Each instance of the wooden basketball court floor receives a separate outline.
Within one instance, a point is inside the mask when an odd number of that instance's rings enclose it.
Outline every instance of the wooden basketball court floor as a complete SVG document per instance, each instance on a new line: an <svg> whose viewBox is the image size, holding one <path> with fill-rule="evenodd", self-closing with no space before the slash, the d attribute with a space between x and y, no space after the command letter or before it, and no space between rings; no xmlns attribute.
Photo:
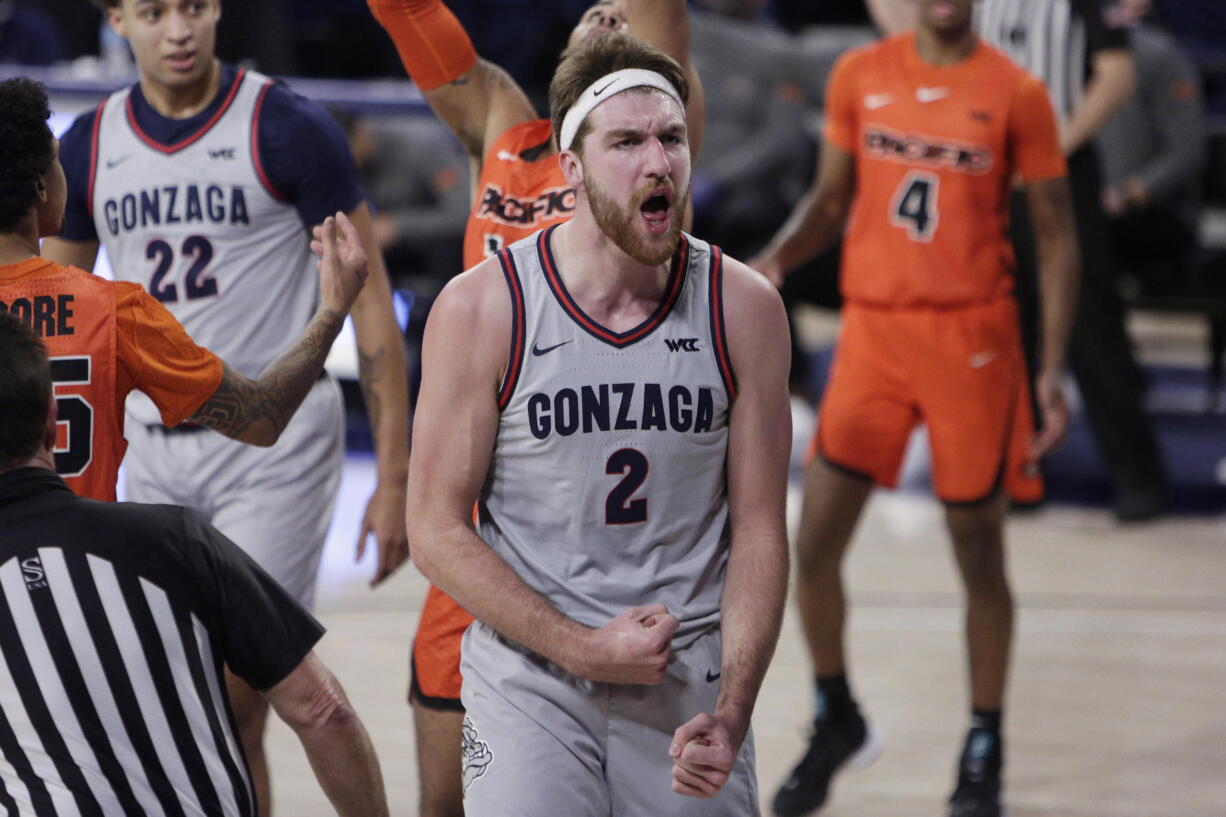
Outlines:
<svg viewBox="0 0 1226 817"><path fill-rule="evenodd" d="M1103 510L1055 506L1008 522L1010 566L1018 610L1007 718L1007 811L1010 817L1226 817L1226 517L1177 518L1122 528ZM967 719L966 686L961 633L961 599L939 507L926 495L878 493L870 503L845 570L851 601L849 636L852 681L871 720L885 738L885 753L874 767L837 779L823 817L942 817ZM352 565L353 541L374 474L371 460L355 456L347 461L341 498L321 570L317 613L329 630L317 651L341 679L378 749L393 815L416 815L417 785L411 714L405 702L407 655L427 584L409 565L375 592L365 587L371 564ZM762 813L768 814L770 797L802 750L813 707L811 673L790 600L781 638L754 716ZM273 718L269 742L276 814L286 817L332 815L291 732ZM1145 334L1152 346L1187 347L1186 339L1161 327ZM794 520L799 496L788 503Z"/></svg>

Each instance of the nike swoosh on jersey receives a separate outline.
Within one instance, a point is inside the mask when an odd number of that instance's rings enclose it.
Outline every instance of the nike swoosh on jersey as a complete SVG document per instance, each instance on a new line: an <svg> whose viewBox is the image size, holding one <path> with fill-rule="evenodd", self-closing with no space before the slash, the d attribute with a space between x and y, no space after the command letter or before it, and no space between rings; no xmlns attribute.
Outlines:
<svg viewBox="0 0 1226 817"><path fill-rule="evenodd" d="M543 348L540 348L535 342L531 350L534 356L541 356L573 341L568 340L554 345Z"/></svg>
<svg viewBox="0 0 1226 817"><path fill-rule="evenodd" d="M500 149L496 155L497 160L512 162L517 162L521 160L517 154L508 151L504 149Z"/></svg>
<svg viewBox="0 0 1226 817"><path fill-rule="evenodd" d="M987 351L972 355L969 362L972 368L979 369L991 362L999 355L994 351Z"/></svg>
<svg viewBox="0 0 1226 817"><path fill-rule="evenodd" d="M894 101L894 96L889 93L881 93L879 94L872 94L864 96L864 104L867 109L871 110L875 110L890 104Z"/></svg>
<svg viewBox="0 0 1226 817"><path fill-rule="evenodd" d="M114 159L108 159L106 163L107 168L111 169L127 161L132 156L124 156Z"/></svg>
<svg viewBox="0 0 1226 817"><path fill-rule="evenodd" d="M927 87L921 86L916 88L916 97L919 102L926 103L940 100L950 96L950 89L946 87Z"/></svg>
<svg viewBox="0 0 1226 817"><path fill-rule="evenodd" d="M722 675L722 671L713 673L709 668L706 673L706 679L708 683L713 682L719 679Z"/></svg>

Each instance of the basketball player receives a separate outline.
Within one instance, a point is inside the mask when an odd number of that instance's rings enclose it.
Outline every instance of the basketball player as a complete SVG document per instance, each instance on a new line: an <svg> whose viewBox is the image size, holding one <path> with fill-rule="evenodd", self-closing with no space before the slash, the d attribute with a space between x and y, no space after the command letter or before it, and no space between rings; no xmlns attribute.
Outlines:
<svg viewBox="0 0 1226 817"><path fill-rule="evenodd" d="M442 122L450 128L469 153L474 183L473 204L464 239L463 264L468 269L504 247L547 226L568 220L576 207L575 192L560 169L551 121L538 115L525 94L502 69L478 57L463 27L441 0L368 0L372 12L394 41L408 73ZM432 586L425 603L413 647L410 697L414 710L422 817L459 817L462 811L459 769L463 709L460 700L460 638L473 618L451 599ZM688 61L688 15L683 0L602 0L587 10L570 36L571 45L614 31L624 31L668 53L684 67L691 84L691 99L687 111L691 151L696 154L703 121L700 84Z"/></svg>
<svg viewBox="0 0 1226 817"><path fill-rule="evenodd" d="M843 640L845 606L840 567L856 523L874 485L894 486L908 438L918 421L928 426L935 492L942 502L968 599L966 615L972 718L950 807L951 817L999 816L1003 753L1000 731L1013 613L1002 538L1006 494L1033 500L1042 494L1034 461L1057 444L1069 422L1061 384L1075 298L1078 261L1068 188L1052 110L1043 85L975 36L971 26L972 0L919 0L919 30L855 50L837 63L827 90L825 135L817 181L755 265L774 280L816 255L839 236L850 213L842 261L843 325L831 378L821 405L797 542L799 608L816 671L819 706L809 749L773 800L780 817L807 814L824 803L833 773L871 761L878 749L848 685ZM1012 286L1007 207L1010 184L1020 176L1040 239L1043 310L1042 369L1037 382L1044 432L1032 440L1029 394Z"/></svg>
<svg viewBox="0 0 1226 817"><path fill-rule="evenodd" d="M479 620L463 636L465 814L740 815L757 813L749 718L777 633L787 581L784 506L790 423L787 392L788 346L782 301L746 267L680 230L691 178L684 110L689 85L678 63L627 35L613 32L568 49L550 87L552 124L559 141L561 169L576 198L573 218L510 245L451 282L437 300L426 328L417 445L410 466L410 532L422 572ZM470 510L479 501L477 531Z"/></svg>
<svg viewBox="0 0 1226 817"><path fill-rule="evenodd" d="M342 132L321 108L256 73L222 65L213 55L220 0L101 0L112 28L131 45L140 79L77 120L62 142L69 195L64 231L46 250L53 261L90 269L101 241L117 274L144 285L198 340L246 375L260 371L308 321L317 298L305 227L340 209L358 230L373 268L353 311L361 367L360 376L376 444L378 482L359 535L359 555L372 529L380 549L376 583L406 559L403 509L407 455L407 391L402 340L391 309L390 287L371 235L369 215ZM131 450L127 465L128 497L136 501L180 503L198 510L248 552L304 606L311 607L316 569L339 483L343 454L343 406L336 381L326 377L317 382L276 446L259 452L188 428L164 429L148 401L130 401L127 428ZM235 683L230 691L264 809L269 801L261 734L268 707L250 688Z"/></svg>
<svg viewBox="0 0 1226 817"><path fill-rule="evenodd" d="M122 411L125 397L136 388L151 396L167 426L188 420L245 443L272 445L321 372L327 353L365 278L366 259L354 229L342 213L317 228L314 249L322 255L321 304L297 341L254 381L224 364L215 354L196 345L170 313L137 284L104 280L78 269L56 265L39 256L39 238L57 233L62 222L66 187L56 140L47 127L48 103L43 86L22 77L0 82L0 209L0 312L11 312L29 325L48 347L57 395L58 424L64 438L54 453L58 471L78 496L113 502L118 471L125 449Z"/></svg>

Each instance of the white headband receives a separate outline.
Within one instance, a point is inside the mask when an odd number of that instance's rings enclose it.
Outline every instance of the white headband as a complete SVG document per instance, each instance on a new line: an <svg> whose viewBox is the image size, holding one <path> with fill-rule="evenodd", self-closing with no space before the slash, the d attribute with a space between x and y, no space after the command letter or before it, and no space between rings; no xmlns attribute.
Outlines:
<svg viewBox="0 0 1226 817"><path fill-rule="evenodd" d="M617 94L628 89L638 87L650 87L665 93L677 102L680 107L685 107L675 87L662 75L653 71L642 69L624 69L603 76L587 88L567 112L563 120L559 141L560 149L565 150L569 149L582 122L595 107Z"/></svg>

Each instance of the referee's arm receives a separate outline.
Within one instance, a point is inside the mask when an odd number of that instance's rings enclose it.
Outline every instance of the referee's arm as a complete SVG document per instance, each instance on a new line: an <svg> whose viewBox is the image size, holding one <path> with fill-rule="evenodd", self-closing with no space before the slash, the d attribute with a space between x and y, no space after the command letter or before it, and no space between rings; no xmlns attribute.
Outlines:
<svg viewBox="0 0 1226 817"><path fill-rule="evenodd" d="M1093 56L1091 66L1091 76L1085 87L1082 99L1070 115L1061 137L1061 147L1066 156L1084 146L1109 121L1116 111L1133 93L1136 81L1134 61L1131 51L1126 48L1113 48L1096 52Z"/></svg>
<svg viewBox="0 0 1226 817"><path fill-rule="evenodd" d="M386 817L388 810L379 764L369 737L340 684L312 650L287 677L263 693L279 717L295 732L303 746L317 780L340 817Z"/></svg>

